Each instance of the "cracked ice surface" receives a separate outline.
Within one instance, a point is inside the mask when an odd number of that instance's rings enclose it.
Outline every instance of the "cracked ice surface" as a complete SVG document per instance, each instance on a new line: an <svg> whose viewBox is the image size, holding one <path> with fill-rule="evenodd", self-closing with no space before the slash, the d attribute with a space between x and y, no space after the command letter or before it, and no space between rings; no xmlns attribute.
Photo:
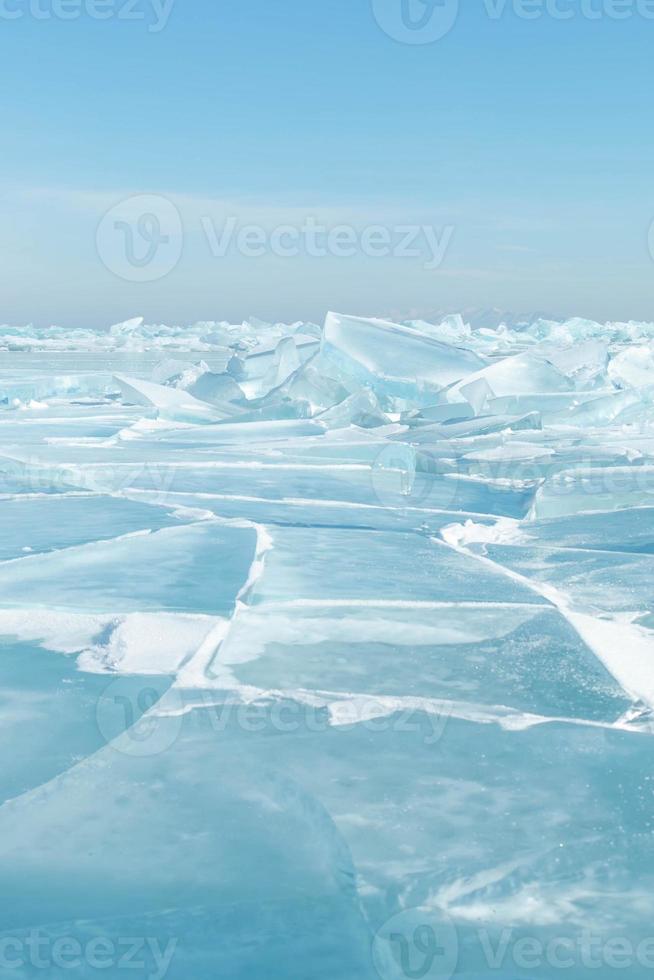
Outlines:
<svg viewBox="0 0 654 980"><path fill-rule="evenodd" d="M129 321L102 332L0 327L0 726L4 748L0 770L1 976L122 977L130 954L142 976L183 980L402 980L407 977L538 978L621 976L641 980L654 969L654 806L650 740L654 733L654 324L535 321L473 329L460 317L400 324L330 313L322 328L313 324L203 323L183 329Z"/></svg>

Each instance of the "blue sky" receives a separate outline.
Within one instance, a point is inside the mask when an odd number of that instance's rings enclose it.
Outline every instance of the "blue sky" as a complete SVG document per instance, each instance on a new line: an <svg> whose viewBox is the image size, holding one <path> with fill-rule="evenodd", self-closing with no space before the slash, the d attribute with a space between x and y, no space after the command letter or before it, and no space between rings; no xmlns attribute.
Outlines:
<svg viewBox="0 0 654 980"><path fill-rule="evenodd" d="M648 0L621 0L625 19L616 20L611 0L543 0L540 17L527 20L509 0L500 16L490 16L493 0L463 0L451 30L432 44L403 43L381 29L399 18L400 0L175 0L165 20L149 0L132 0L131 20L124 0L103 0L106 19L96 19L81 0L0 0L0 83L3 92L0 167L0 322L101 326L137 314L157 323L242 318L320 319L328 307L358 313L408 315L476 307L551 311L603 318L654 319L654 266L647 243L654 207L652 111L654 20L642 16ZM105 222L116 242L97 239L103 215L133 196L165 201L160 234L173 238L173 261L141 282L106 256L125 243L125 223ZM326 229L353 228L353 254L308 254L302 230L308 217ZM218 255L206 229L221 234L227 220L263 229L263 254L247 254L235 243ZM416 230L414 254L402 255L399 228L430 228L443 249L436 266L424 235ZM388 229L388 254L368 254L360 242L368 225ZM269 242L279 225L298 229L296 254L281 255ZM166 225L166 201L180 214L180 233ZM410 0L412 14L426 13L423 0ZM571 19L559 20L551 11L571 10Z"/></svg>

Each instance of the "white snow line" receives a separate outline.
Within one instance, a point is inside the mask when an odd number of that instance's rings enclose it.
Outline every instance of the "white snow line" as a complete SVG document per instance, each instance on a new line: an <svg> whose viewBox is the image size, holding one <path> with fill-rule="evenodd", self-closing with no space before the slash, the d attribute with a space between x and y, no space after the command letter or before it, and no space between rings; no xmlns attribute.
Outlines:
<svg viewBox="0 0 654 980"><path fill-rule="evenodd" d="M165 460L159 464L169 469L181 469L185 471L202 470L261 470L311 472L318 471L370 472L371 468L370 464L353 464L331 463L327 464L283 463L266 463L258 461L201 461L181 462ZM134 462L119 462L90 464L86 468L91 470L108 468L117 469L134 468ZM82 464L53 464L57 466L81 465Z"/></svg>
<svg viewBox="0 0 654 980"><path fill-rule="evenodd" d="M231 617L217 624L205 639L196 652L182 667L178 673L173 687L182 688L205 688L211 665L236 620L247 606L246 601L247 595L264 573L266 553L273 547L273 540L266 527L247 520L237 520L224 519L223 523L234 526L249 527L255 530L257 537L255 552L247 577L236 597L234 610Z"/></svg>
<svg viewBox="0 0 654 980"><path fill-rule="evenodd" d="M152 495L159 498L192 497L202 500L230 501L271 505L303 506L321 508L339 508L388 513L388 508L381 504L371 504L342 500L307 498L271 498L248 495L213 493L201 491L155 491L138 488L131 488L128 492L131 497ZM432 516L443 515L449 517L455 516L468 519L491 520L491 515L475 512L430 508L407 507L402 507L402 514L409 513Z"/></svg>
<svg viewBox="0 0 654 980"><path fill-rule="evenodd" d="M477 609L500 608L548 610L549 603L527 603L500 601L483 601L465 600L461 601L370 599L345 598L333 599L298 599L267 602L259 608L263 612L291 608L335 608L417 609L433 610L446 609Z"/></svg>
<svg viewBox="0 0 654 980"><path fill-rule="evenodd" d="M226 667L210 688L205 686L203 701L198 705L186 704L160 712L172 715L185 714L197 707L219 706L225 703L220 695L229 694L228 703L249 705L288 701L315 709L326 708L329 714L329 725L336 728L364 723L401 713L405 716L415 713L435 716L444 723L452 719L484 725L496 725L507 731L517 732L548 724L573 725L610 731L618 730L640 735L651 735L651 729L633 727L625 718L610 722L566 716L551 716L522 711L502 705L417 697L412 695L379 695L372 693L333 691L321 689L312 690L299 688L282 689L262 688L240 683ZM215 700L210 700L212 689L215 693Z"/></svg>

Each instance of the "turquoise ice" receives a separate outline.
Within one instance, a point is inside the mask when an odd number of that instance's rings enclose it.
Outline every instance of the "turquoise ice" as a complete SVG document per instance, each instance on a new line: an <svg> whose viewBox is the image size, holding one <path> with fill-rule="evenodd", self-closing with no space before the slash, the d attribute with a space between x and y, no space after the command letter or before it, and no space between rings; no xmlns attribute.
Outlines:
<svg viewBox="0 0 654 980"><path fill-rule="evenodd" d="M0 976L120 980L128 971L155 980L406 980L413 977L472 980L646 979L654 968L654 801L650 746L654 729L654 324L543 320L474 328L461 317L397 323L333 313L324 324L200 323L186 328L151 326L138 317L105 332L0 328L0 732L4 752L0 775Z"/></svg>

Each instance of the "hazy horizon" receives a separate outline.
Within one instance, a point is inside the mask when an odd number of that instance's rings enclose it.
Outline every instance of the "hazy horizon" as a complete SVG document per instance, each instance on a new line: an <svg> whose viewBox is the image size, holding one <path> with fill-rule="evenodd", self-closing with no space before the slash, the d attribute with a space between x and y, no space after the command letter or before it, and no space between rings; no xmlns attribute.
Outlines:
<svg viewBox="0 0 654 980"><path fill-rule="evenodd" d="M128 20L119 0L111 0L106 20L92 16L91 0L78 0L78 17L55 16L56 0L42 0L38 18L33 0L13 0L14 17L0 10L4 88L12 94L3 108L5 137L0 167L0 322L100 327L139 314L154 323L222 319L320 320L328 308L359 314L399 314L487 307L528 312L543 309L602 320L654 320L654 264L650 252L652 135L642 122L650 114L651 22L634 1L621 20L600 0L564 20L543 0L539 16L527 18L519 2L430 5L412 0L414 11L431 14L424 32L401 26L399 0L309 5L289 0L283 15L265 0L250 3L197 1L192 7L138 0ZM324 228L322 241L309 236L314 227Z"/></svg>

